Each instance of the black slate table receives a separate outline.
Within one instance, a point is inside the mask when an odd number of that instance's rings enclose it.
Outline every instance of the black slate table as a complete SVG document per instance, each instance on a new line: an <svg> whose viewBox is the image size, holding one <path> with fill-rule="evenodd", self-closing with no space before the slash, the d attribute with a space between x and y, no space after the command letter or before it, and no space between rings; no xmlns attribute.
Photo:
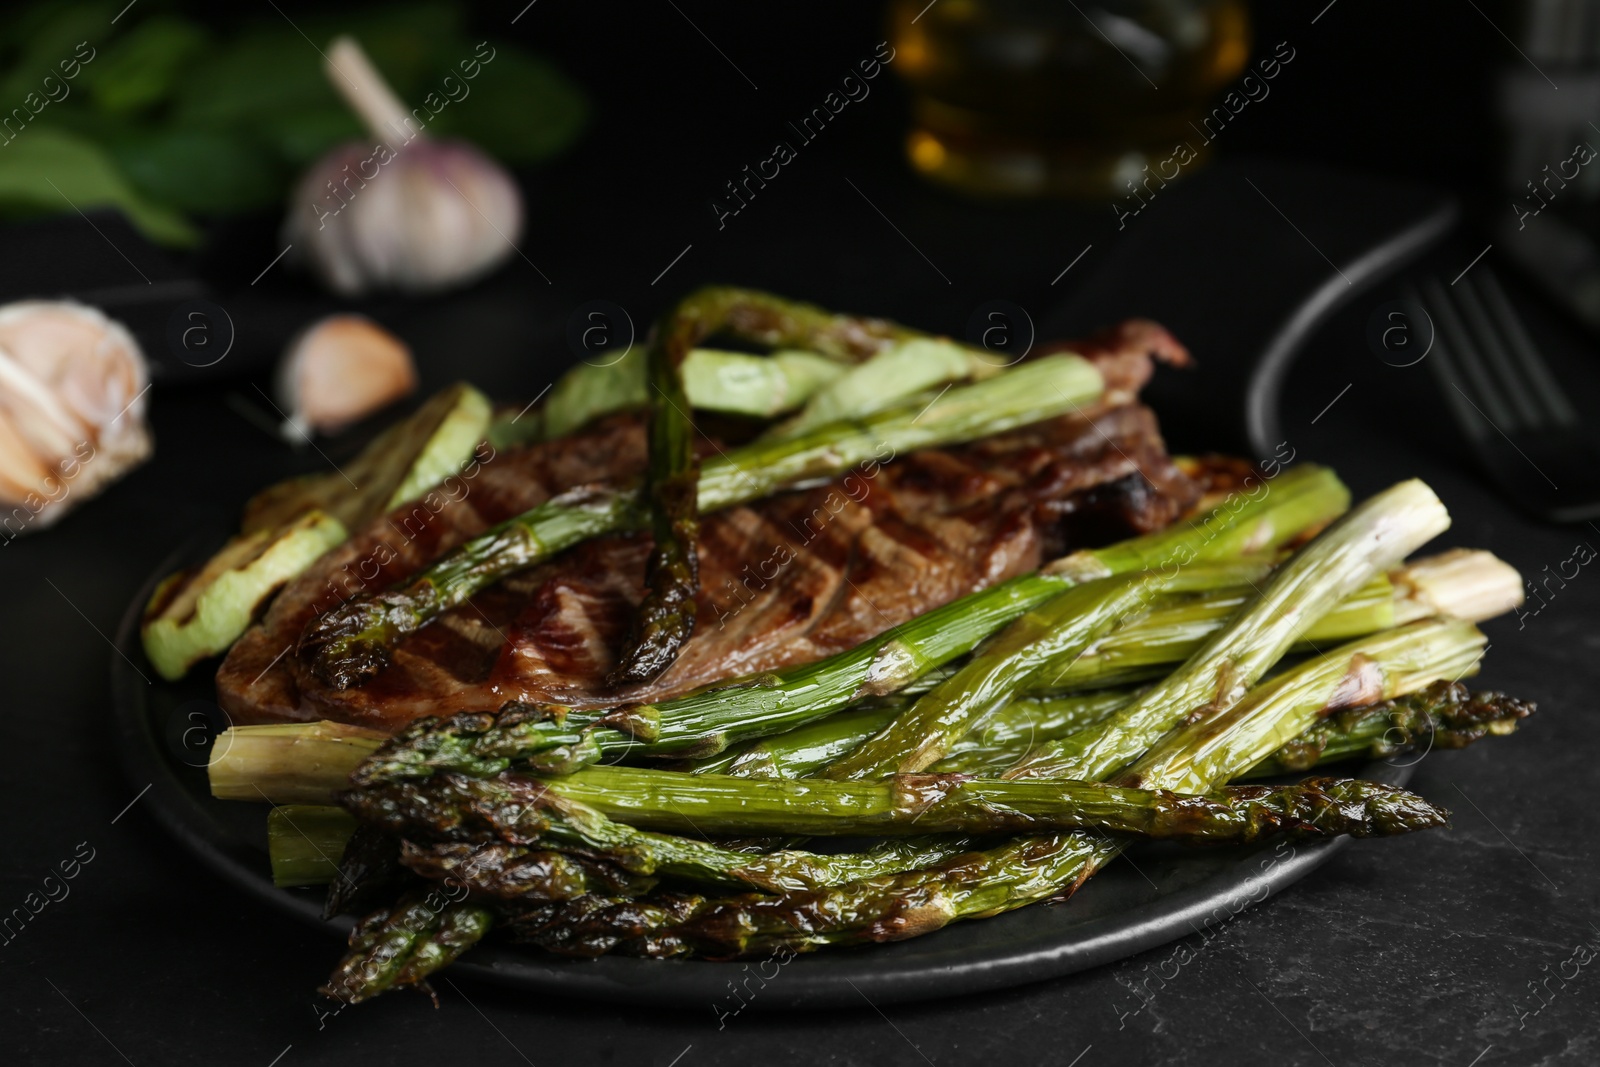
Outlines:
<svg viewBox="0 0 1600 1067"><path fill-rule="evenodd" d="M1411 786L1455 811L1450 830L1352 846L1281 896L1182 941L1088 973L981 996L802 1015L765 1012L662 1011L539 997L472 983L440 982L440 1010L409 994L337 1012L314 993L339 945L212 878L155 826L107 740L109 635L144 578L187 536L228 523L254 487L322 461L287 449L258 426L260 373L157 389L152 399L157 458L52 530L0 545L0 678L4 678L0 807L9 817L0 877L0 916L23 904L64 861L77 875L26 923L0 940L0 1058L6 1063L92 1064L611 1063L634 1065L963 1063L1319 1065L1585 1064L1600 1061L1597 899L1593 695L1600 687L1600 571L1545 582L1600 530L1543 526L1514 515L1476 475L1424 369L1388 367L1367 348L1365 324L1384 294L1361 295L1320 330L1285 387L1281 430L1299 457L1333 464L1360 495L1411 474L1428 479L1456 515L1450 542L1494 550L1542 584L1538 610L1487 625L1492 647L1482 683L1539 701L1541 712L1513 737L1423 758ZM572 310L593 299L612 300L643 324L675 293L704 280L737 280L960 334L976 307L999 297L1047 317L1116 247L1109 213L1047 205L977 205L915 183L898 163L896 99L849 117L720 230L708 202L783 120L782 108L762 103L712 56L659 103L640 93L627 123L608 111L578 153L527 182L534 219L506 273L444 301L376 301L365 308L414 344L428 388L466 376L501 398L532 397L574 358L564 339ZM244 283L273 256L270 221L230 232L205 270L240 331L234 369L249 370L310 312L331 305L281 269L253 291ZM810 67L791 61L787 101L808 99L799 69L825 76L879 39L859 24ZM688 100L715 134L687 146L674 130ZM670 12L638 33L686 32ZM1187 428L1175 448L1205 448L1205 434Z"/></svg>

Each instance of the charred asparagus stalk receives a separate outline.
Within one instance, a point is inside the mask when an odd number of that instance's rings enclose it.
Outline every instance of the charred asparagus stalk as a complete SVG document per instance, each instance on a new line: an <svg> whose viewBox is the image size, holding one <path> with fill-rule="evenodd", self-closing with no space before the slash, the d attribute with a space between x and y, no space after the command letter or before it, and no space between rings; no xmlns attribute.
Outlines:
<svg viewBox="0 0 1600 1067"><path fill-rule="evenodd" d="M887 842L861 853L820 854L789 850L755 854L706 846L691 863L682 859L682 848L662 835L636 834L614 853L600 852L577 859L568 854L500 843L448 843L425 845L404 841L403 859L412 870L432 880L459 882L478 898L486 897L527 904L575 898L585 894L606 894L605 883L612 882L611 895L643 896L654 880L621 867L623 862L673 874L677 878L706 885L777 892L845 884L867 874L919 869L971 849L971 840L952 836L913 837ZM556 859L568 865L583 864L581 883L551 862ZM670 864L651 845L659 839L667 853L681 856Z"/></svg>
<svg viewBox="0 0 1600 1067"><path fill-rule="evenodd" d="M697 494L699 467L695 453L695 428L682 376L682 364L692 348L720 326L727 309L707 290L684 299L655 329L648 349L647 376L650 385L649 456L643 495L653 542L646 570L646 593L636 612L627 638L607 683L617 687L651 681L669 667L694 630L699 579L697 546L699 525Z"/></svg>
<svg viewBox="0 0 1600 1067"><path fill-rule="evenodd" d="M562 796L480 788L476 780L445 777L424 787L409 783L358 796L354 802L386 834L399 835L399 862L424 878L467 888L477 899L515 900L523 904L569 899L588 894L637 896L646 893L661 875L723 889L754 889L773 892L844 884L865 875L919 869L970 849L970 839L948 835L897 838L861 852L824 854L790 849L767 852L742 851L695 840L637 830ZM324 885L342 878L340 851L356 822L349 812L338 806L293 805L294 821L268 837L273 870L294 878L279 885ZM342 827L344 833L313 840L299 836L302 831ZM488 804L462 815L459 805Z"/></svg>
<svg viewBox="0 0 1600 1067"><path fill-rule="evenodd" d="M410 840L467 843L494 842L566 852L638 877L669 876L728 887L751 887L773 891L844 884L866 870L911 870L950 856L964 848L959 842L911 839L859 854L825 855L794 850L752 855L687 837L650 832L616 821L581 799L531 778L504 776L489 780L447 775L422 783L402 782L343 793L340 801L363 822ZM655 772L699 780L675 772Z"/></svg>
<svg viewBox="0 0 1600 1067"><path fill-rule="evenodd" d="M1104 382L1093 364L1075 357L1046 357L977 383L951 389L930 406L911 405L828 426L791 439L753 444L707 461L701 469L696 506L704 513L755 499L804 481L837 476L861 464L885 462L898 453L981 438L1071 411L1101 394ZM310 623L299 648L320 677L341 688L366 681L386 663L390 649L401 638L484 587L588 538L637 526L641 513L637 489L578 489L553 499L454 549L399 588L371 597L356 598Z"/></svg>
<svg viewBox="0 0 1600 1067"><path fill-rule="evenodd" d="M1127 784L1188 791L1242 774L1337 709L1369 705L1418 691L1440 678L1457 679L1476 671L1485 641L1476 627L1466 621L1438 619L1423 621L1356 641L1283 673L1254 690L1233 707L1210 718L1189 722L1162 738L1117 779Z"/></svg>
<svg viewBox="0 0 1600 1067"><path fill-rule="evenodd" d="M672 848L703 853L700 843L681 838L630 833L623 826L676 833L746 834L893 835L936 833L992 834L1061 829L1077 829L1194 842L1249 842L1274 833L1372 836L1442 825L1442 817L1421 799L1385 786L1323 778L1284 787L1228 787L1203 796L1064 780L985 780L963 775L902 774L876 782L748 779L633 768L590 768L560 779L443 777L427 783L401 783L353 791L342 799L362 820L402 834L419 825L438 833L468 833L516 843L595 848L608 837L645 841L665 858ZM581 826L578 840L568 841L564 822ZM577 811L602 813L608 820L582 820ZM559 802L562 818L552 818L546 808ZM801 884L828 884L815 876L801 877ZM752 857L733 852L742 868Z"/></svg>
<svg viewBox="0 0 1600 1067"><path fill-rule="evenodd" d="M1268 553L1344 511L1349 493L1329 470L1307 467L1283 473L1276 491L1254 500L1240 498L1217 508L1206 519L1104 548L1073 553L1056 566L982 590L901 624L848 652L794 669L626 711L625 716L550 712L518 708L497 717L481 714L418 722L373 756L355 777L358 784L445 771L492 776L517 762L545 772L580 765L611 753L695 756L712 754L738 741L775 734L823 717L864 698L894 693L925 673L971 651L984 638L1070 586L1112 573L1232 558L1251 550Z"/></svg>
<svg viewBox="0 0 1600 1067"><path fill-rule="evenodd" d="M642 895L654 885L651 879L632 877L621 870L588 857L495 842L421 844L404 839L400 843L400 861L413 872L430 881L463 886L478 899L512 900L527 904L572 899L590 893L609 893L613 895Z"/></svg>

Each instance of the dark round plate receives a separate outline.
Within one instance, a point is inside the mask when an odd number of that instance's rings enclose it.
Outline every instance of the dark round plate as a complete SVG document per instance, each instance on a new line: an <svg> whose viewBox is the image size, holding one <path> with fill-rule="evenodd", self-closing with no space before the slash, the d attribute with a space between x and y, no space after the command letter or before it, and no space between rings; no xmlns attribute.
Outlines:
<svg viewBox="0 0 1600 1067"><path fill-rule="evenodd" d="M912 1000L993 990L1088 969L1212 927L1298 880L1331 857L1344 841L1284 842L1249 848L1186 849L1143 846L1092 879L1066 905L1032 906L987 920L964 922L909 941L744 963L607 958L576 962L499 944L481 945L449 970L454 977L476 977L544 992L616 1002L668 1004L732 1012L747 1001L752 1007L810 1008ZM322 890L276 888L270 881L263 806L211 799L204 769L213 736L228 724L213 699L211 672L204 666L178 684L145 681L156 676L145 660L138 636L139 615L160 576L202 558L215 544L196 542L164 563L129 607L118 629L112 662L113 705L124 768L137 789L150 784L148 810L209 868L266 903L343 938L353 924L348 917L330 922L321 919ZM1398 785L1410 778L1411 766L1373 762L1355 769L1358 776ZM328 963L332 967L337 947L330 937Z"/></svg>

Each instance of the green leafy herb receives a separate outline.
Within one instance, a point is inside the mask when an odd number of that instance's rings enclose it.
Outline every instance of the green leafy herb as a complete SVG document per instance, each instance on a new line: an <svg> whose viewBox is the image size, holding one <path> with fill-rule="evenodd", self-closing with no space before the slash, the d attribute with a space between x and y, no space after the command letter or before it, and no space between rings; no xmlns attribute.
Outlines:
<svg viewBox="0 0 1600 1067"><path fill-rule="evenodd" d="M198 242L199 232L180 214L148 199L133 189L110 155L89 140L68 131L45 128L28 130L0 150L0 206L23 212L56 212L111 207L121 210L133 224L156 241L173 245L189 245Z"/></svg>
<svg viewBox="0 0 1600 1067"><path fill-rule="evenodd" d="M556 67L514 44L470 35L452 4L426 2L307 17L291 26L270 11L220 35L179 13L142 4L117 16L121 4L72 0L36 3L0 19L0 214L70 212L73 207L117 207L152 240L169 245L193 244L200 237L192 218L267 208L281 201L300 172L337 144L369 137L327 80L321 48L339 33L356 36L405 102L419 109L430 135L465 138L512 166L548 160L573 142L587 120L587 100Z"/></svg>

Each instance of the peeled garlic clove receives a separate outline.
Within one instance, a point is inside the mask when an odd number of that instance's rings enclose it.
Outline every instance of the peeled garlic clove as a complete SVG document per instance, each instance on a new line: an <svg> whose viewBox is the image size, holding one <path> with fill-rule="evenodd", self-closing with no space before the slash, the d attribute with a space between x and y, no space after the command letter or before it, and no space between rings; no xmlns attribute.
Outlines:
<svg viewBox="0 0 1600 1067"><path fill-rule="evenodd" d="M0 500L8 504L22 503L30 493L48 498L52 490L48 481L54 473L5 415L0 413Z"/></svg>
<svg viewBox="0 0 1600 1067"><path fill-rule="evenodd" d="M11 515L0 522L0 528L12 537L26 525L48 526L79 500L86 499L150 455L152 443L144 415L149 372L139 346L126 329L94 308L68 301L24 301L0 307L0 501L11 506Z"/></svg>
<svg viewBox="0 0 1600 1067"><path fill-rule="evenodd" d="M328 71L331 82L367 122L374 140L337 146L306 173L295 187L283 235L296 254L333 290L350 296L384 288L416 293L434 292L468 282L496 267L515 251L523 216L520 194L508 171L467 142L431 139L421 130L417 118L396 97L353 39L340 38L329 47Z"/></svg>
<svg viewBox="0 0 1600 1067"><path fill-rule="evenodd" d="M327 317L300 334L287 349L278 370L277 392L290 418L283 431L288 439L297 444L312 432L332 433L411 393L417 386L417 376L409 349L398 338L363 316L347 314Z"/></svg>
<svg viewBox="0 0 1600 1067"><path fill-rule="evenodd" d="M47 383L9 354L0 350L0 389L8 394L7 403L13 414L12 423L38 455L63 455L70 452L75 441L82 436L83 423L71 413L62 399Z"/></svg>

